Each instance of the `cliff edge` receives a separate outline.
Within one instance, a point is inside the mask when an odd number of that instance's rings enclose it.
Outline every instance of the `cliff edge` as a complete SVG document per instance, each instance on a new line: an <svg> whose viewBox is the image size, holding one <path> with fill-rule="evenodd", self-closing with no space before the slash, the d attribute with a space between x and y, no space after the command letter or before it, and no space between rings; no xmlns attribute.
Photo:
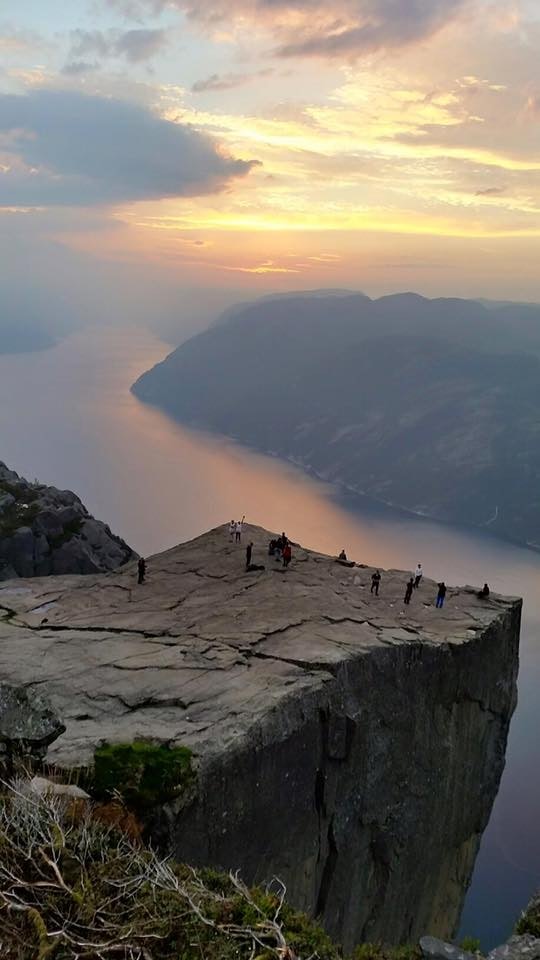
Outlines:
<svg viewBox="0 0 540 960"><path fill-rule="evenodd" d="M384 571L380 597L370 596L371 569L343 567L333 559L297 546L287 572L266 554L269 532L246 525L243 540L254 540L254 561L266 564L264 572L244 572L244 547L230 543L224 526L149 560L146 584L137 585L135 563L107 575L8 582L0 586L0 673L4 681L47 694L67 730L50 748L50 759L61 767L75 767L91 762L95 745L143 740L190 747L196 760L197 782L192 802L166 805L154 819L155 836L185 862L240 870L246 882L263 882L277 875L284 881L291 904L321 918L328 932L346 948L363 940L410 942L424 932L451 937L501 776L510 717L515 705L521 601L495 596L481 602L471 587L450 589L444 610L435 609L435 584L425 580L407 608L402 603L408 573Z"/></svg>

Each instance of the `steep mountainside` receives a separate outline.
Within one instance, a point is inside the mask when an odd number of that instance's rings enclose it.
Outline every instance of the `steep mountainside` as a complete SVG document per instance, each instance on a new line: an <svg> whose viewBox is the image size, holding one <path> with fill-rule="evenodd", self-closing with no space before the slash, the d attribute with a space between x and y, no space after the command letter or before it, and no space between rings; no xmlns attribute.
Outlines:
<svg viewBox="0 0 540 960"><path fill-rule="evenodd" d="M245 571L245 544L230 543L226 526L149 559L146 583L138 585L135 564L109 574L86 578L57 578L0 584L0 676L27 696L47 697L65 729L49 749L49 762L65 769L91 763L96 745L140 742L190 750L195 778L184 796L167 796L162 778L150 823L155 841L187 863L240 870L245 882L283 880L292 905L320 918L330 934L348 950L361 940L409 942L422 933L452 936L503 769L508 725L515 704L521 602L493 595L481 601L472 587L449 589L444 609L435 609L436 584L426 579L407 608L402 601L409 573L385 571L379 597L370 594L371 569L344 567L331 558L295 545L289 570L266 555L270 532L250 525L243 531L262 570ZM119 790L142 788L141 777L119 766Z"/></svg>
<svg viewBox="0 0 540 960"><path fill-rule="evenodd" d="M187 342L133 385L135 394L187 423L230 435L255 447L291 458L325 478L376 498L434 518L485 527L501 535L540 546L540 308L516 305L488 309L478 302L459 300L428 300L409 293L374 301L362 295L323 297L266 300L237 310L222 324Z"/></svg>
<svg viewBox="0 0 540 960"><path fill-rule="evenodd" d="M46 576L50 574L87 574L112 570L137 556L124 541L112 533L108 526L92 517L74 493L26 481L0 462L0 581L16 577Z"/></svg>

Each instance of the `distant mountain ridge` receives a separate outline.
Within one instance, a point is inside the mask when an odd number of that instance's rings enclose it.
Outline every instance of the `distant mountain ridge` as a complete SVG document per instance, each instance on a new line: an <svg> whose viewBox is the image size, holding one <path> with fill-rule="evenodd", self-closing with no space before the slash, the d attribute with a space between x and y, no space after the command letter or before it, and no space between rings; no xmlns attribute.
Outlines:
<svg viewBox="0 0 540 960"><path fill-rule="evenodd" d="M318 294L267 299L241 307L223 323L191 339L137 381L132 390L140 399L154 404L185 423L226 434L252 446L294 460L320 476L377 499L432 518L483 527L515 540L540 547L540 308L525 303L486 307L477 301L445 298L431 300L409 293L372 300L362 294L326 296Z"/></svg>

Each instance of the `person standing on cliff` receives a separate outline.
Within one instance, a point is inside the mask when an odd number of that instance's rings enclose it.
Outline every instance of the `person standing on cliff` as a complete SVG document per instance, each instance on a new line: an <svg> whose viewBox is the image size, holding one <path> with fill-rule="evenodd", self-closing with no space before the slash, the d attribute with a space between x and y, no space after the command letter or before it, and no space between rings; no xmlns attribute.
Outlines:
<svg viewBox="0 0 540 960"><path fill-rule="evenodd" d="M292 556L291 544L287 541L284 547L282 552L283 562L283 566L286 570L291 562Z"/></svg>
<svg viewBox="0 0 540 960"><path fill-rule="evenodd" d="M235 543L241 543L241 538L245 516L243 518L235 523Z"/></svg>
<svg viewBox="0 0 540 960"><path fill-rule="evenodd" d="M443 607L447 591L447 588L444 582L438 583L438 591L436 603L436 608L441 608Z"/></svg>
<svg viewBox="0 0 540 960"><path fill-rule="evenodd" d="M379 594L379 588L382 577L378 569L371 577L371 589L370 591L372 595L374 592L377 597Z"/></svg>
<svg viewBox="0 0 540 960"><path fill-rule="evenodd" d="M415 581L412 575L407 584L404 600L405 605L409 605L412 597L414 586L415 588Z"/></svg>
<svg viewBox="0 0 540 960"><path fill-rule="evenodd" d="M417 589L420 585L423 575L423 571L422 566L419 562L415 570L414 580L414 588Z"/></svg>
<svg viewBox="0 0 540 960"><path fill-rule="evenodd" d="M229 524L229 536L230 542L233 542L235 532L236 528L236 524L234 520L231 520Z"/></svg>
<svg viewBox="0 0 540 960"><path fill-rule="evenodd" d="M252 559L253 542L250 542L247 547L246 550L246 570L250 567Z"/></svg>
<svg viewBox="0 0 540 960"><path fill-rule="evenodd" d="M138 584L141 584L145 582L146 562L144 558L140 557L138 561Z"/></svg>

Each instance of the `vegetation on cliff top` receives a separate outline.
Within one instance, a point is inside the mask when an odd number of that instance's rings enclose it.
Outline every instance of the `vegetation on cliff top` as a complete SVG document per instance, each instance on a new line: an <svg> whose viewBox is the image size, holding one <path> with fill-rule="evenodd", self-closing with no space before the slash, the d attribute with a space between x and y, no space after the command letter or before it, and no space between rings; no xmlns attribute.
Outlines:
<svg viewBox="0 0 540 960"><path fill-rule="evenodd" d="M537 896L531 903L520 919L516 927L516 933L520 935L528 934L540 939L540 896Z"/></svg>
<svg viewBox="0 0 540 960"><path fill-rule="evenodd" d="M185 747L173 747L157 746L143 741L123 744L106 744L96 749L94 756L94 764L89 792L98 800L108 800L120 793L126 806L138 814L142 814L153 807L176 799L188 793L195 779L191 751Z"/></svg>
<svg viewBox="0 0 540 960"><path fill-rule="evenodd" d="M189 868L164 859L117 830L97 821L85 803L57 797L38 797L13 790L0 800L0 954L4 960L170 960L225 960L288 960L293 957L338 960L338 952L324 932L315 924L286 904L284 888L276 881L270 889L248 889L236 876Z"/></svg>

